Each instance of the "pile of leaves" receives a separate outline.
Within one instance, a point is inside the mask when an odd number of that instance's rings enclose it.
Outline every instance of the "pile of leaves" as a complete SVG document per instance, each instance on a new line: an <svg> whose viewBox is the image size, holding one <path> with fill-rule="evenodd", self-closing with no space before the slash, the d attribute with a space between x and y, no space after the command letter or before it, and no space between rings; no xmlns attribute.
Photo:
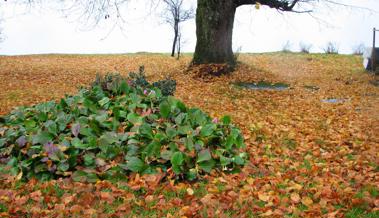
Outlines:
<svg viewBox="0 0 379 218"><path fill-rule="evenodd" d="M228 75L233 69L234 68L227 64L217 64L214 63L210 64L205 64L195 65L190 67L189 70L193 76L193 78L202 81L206 82L210 82L214 80L216 78L214 77L219 77L223 75Z"/></svg>
<svg viewBox="0 0 379 218"><path fill-rule="evenodd" d="M165 96L160 89L148 83L142 84L137 80L128 80L114 74L97 79L90 88L81 88L77 95L66 97L57 102L52 101L41 103L31 107L20 107L0 119L0 161L7 164L11 172L19 178L29 179L33 177L44 180L60 177L72 176L74 181L93 182L102 179L124 177L130 172L151 173L162 171L175 178L193 180L206 173L210 173L214 169L226 171L233 171L245 164L246 154L242 152L244 145L243 137L239 129L232 125L230 117L226 116L219 120L213 119L199 109L193 108L188 108L180 101L171 96Z"/></svg>

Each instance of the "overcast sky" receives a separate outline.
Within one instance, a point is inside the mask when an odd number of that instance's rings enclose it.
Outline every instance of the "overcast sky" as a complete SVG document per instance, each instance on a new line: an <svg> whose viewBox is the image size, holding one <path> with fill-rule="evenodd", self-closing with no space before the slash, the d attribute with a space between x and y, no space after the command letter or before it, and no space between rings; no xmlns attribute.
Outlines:
<svg viewBox="0 0 379 218"><path fill-rule="evenodd" d="M75 20L75 16L66 17L54 10L36 10L26 11L24 7L14 5L8 2L0 1L0 13L3 19L0 24L5 39L0 45L0 54L11 55L49 53L125 53L145 51L152 52L170 52L173 35L170 25L165 24L159 18L162 8L156 8L147 16L146 1L137 1L127 6L124 13L126 21L122 29L116 27L112 32L113 20L105 20L101 25L94 29L86 30L83 25ZM258 10L253 6L243 6L238 9L236 14L233 43L234 50L239 50L243 52L265 52L281 50L283 46L288 40L291 44L291 50L298 51L300 42L313 45L310 52L321 52L327 42L334 42L338 45L340 53L351 53L354 46L363 43L367 46L372 46L372 27L379 27L379 13L373 13L366 10L351 9L342 7L325 8L320 6L314 15L320 18L316 19L306 14L285 13L281 14L274 10L264 7ZM195 47L196 40L194 19L183 24L184 51L193 52ZM379 0L346 0L343 2L354 4L374 10L379 11ZM188 0L187 3L196 6L196 1Z"/></svg>

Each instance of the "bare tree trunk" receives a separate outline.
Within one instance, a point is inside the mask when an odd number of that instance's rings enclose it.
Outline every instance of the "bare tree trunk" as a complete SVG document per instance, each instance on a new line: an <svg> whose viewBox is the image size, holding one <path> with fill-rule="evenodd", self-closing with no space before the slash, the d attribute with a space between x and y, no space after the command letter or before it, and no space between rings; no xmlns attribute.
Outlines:
<svg viewBox="0 0 379 218"><path fill-rule="evenodd" d="M196 18L196 28L197 42L193 60L193 64L222 63L227 63L232 66L236 65L232 49L232 39L234 19L236 10L236 6L233 0L198 0Z"/></svg>
<svg viewBox="0 0 379 218"><path fill-rule="evenodd" d="M179 23L175 21L174 28L174 37L172 50L171 57L174 57L175 55L175 51L178 38L179 30Z"/></svg>
<svg viewBox="0 0 379 218"><path fill-rule="evenodd" d="M181 35L180 31L178 36L177 51L177 60L181 59L180 58L181 52Z"/></svg>

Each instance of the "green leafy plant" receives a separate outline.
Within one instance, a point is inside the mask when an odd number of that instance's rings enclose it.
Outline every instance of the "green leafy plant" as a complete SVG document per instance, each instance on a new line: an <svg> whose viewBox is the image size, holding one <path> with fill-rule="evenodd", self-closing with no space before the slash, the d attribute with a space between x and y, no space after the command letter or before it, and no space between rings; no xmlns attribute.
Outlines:
<svg viewBox="0 0 379 218"><path fill-rule="evenodd" d="M133 72L129 73L130 84L136 86L142 87L146 87L150 85L151 84L147 81L145 73L145 69L144 66L140 66L139 71L138 73Z"/></svg>
<svg viewBox="0 0 379 218"><path fill-rule="evenodd" d="M161 90L153 86L149 87L129 84L127 80L115 75L107 75L102 78L98 77L91 87L80 89L77 95L67 96L56 102L52 101L41 103L31 107L20 107L0 119L0 161L7 166L11 173L21 176L26 179L36 177L42 180L70 176L76 181L94 182L100 179L115 178L132 172L145 173L153 173L158 167L167 172L173 172L176 177L192 180L215 169L225 171L233 171L243 166L248 156L243 152L244 144L243 137L239 129L231 124L231 118L226 116L219 120L210 118L207 114L196 108L188 108L180 101L171 96L164 96Z"/></svg>
<svg viewBox="0 0 379 218"><path fill-rule="evenodd" d="M170 96L174 95L176 88L176 81L170 78L166 78L165 80L161 80L153 83L153 87L155 87L161 90L162 94L162 95L166 96Z"/></svg>
<svg viewBox="0 0 379 218"><path fill-rule="evenodd" d="M166 96L170 96L174 95L176 88L176 81L168 77L168 78L154 82L151 85L148 81L145 74L145 70L144 66L140 66L139 71L137 72L130 72L127 78L117 73L109 73L104 76L97 74L95 80L92 84L92 87L99 86L104 90L108 91L117 90L121 83L121 81L127 81L130 86L136 87L147 88L151 88L155 87L161 90L162 95Z"/></svg>

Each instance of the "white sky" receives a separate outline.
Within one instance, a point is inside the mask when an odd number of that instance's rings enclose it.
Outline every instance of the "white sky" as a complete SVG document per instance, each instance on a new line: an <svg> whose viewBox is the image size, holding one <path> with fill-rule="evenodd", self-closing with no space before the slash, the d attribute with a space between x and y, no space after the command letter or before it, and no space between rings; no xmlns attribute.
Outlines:
<svg viewBox="0 0 379 218"><path fill-rule="evenodd" d="M156 15L160 13L160 8L155 9L150 16L146 17L145 1L137 1L127 7L125 15L126 22L123 30L116 28L108 35L109 31L113 25L112 20L106 20L97 28L86 31L82 30L83 26L72 17L66 18L60 13L50 10L36 10L26 13L24 7L16 6L8 2L0 1L0 10L3 20L0 24L6 40L0 44L0 54L11 55L49 53L124 53L144 51L153 52L170 52L173 34L170 26L164 23ZM367 46L372 46L372 27L379 27L379 13L374 13L364 10L350 9L341 7L329 9L322 7L313 15L323 18L322 20L313 18L306 14L285 13L281 14L274 10L264 7L258 10L253 6L244 6L237 9L234 30L233 46L236 51L240 47L242 52L264 52L281 50L284 44L289 40L292 45L291 50L298 51L300 42L314 45L310 52L321 52L326 43L330 41L338 44L340 53L351 53L354 46L363 43ZM195 19L183 23L183 32L185 43L182 51L193 52L196 41L195 28ZM379 11L379 0L345 0L344 2L353 4ZM186 1L196 6L196 3L191 0ZM379 47L379 36L377 42Z"/></svg>

